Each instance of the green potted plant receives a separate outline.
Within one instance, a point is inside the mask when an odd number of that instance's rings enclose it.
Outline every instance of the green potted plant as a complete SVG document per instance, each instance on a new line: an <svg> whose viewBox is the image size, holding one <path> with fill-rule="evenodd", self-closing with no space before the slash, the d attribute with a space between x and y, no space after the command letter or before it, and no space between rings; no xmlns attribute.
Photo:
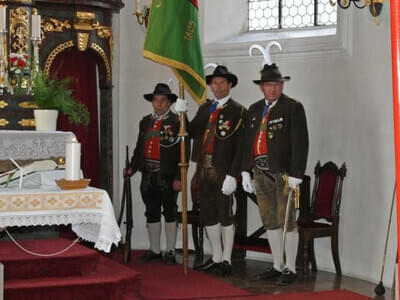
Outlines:
<svg viewBox="0 0 400 300"><path fill-rule="evenodd" d="M85 104L75 100L72 94L72 90L68 88L69 79L60 80L55 78L52 78L46 74L41 69L34 74L32 82L32 97L33 103L39 108L34 110L36 126L36 130L55 130L56 121L58 115L58 111L68 116L69 122L73 124L82 124L86 127L89 125L90 117L88 110ZM52 120L46 121L44 123L51 123L53 128L43 128L39 115L43 114L43 110L46 115L48 111L52 111L50 113Z"/></svg>

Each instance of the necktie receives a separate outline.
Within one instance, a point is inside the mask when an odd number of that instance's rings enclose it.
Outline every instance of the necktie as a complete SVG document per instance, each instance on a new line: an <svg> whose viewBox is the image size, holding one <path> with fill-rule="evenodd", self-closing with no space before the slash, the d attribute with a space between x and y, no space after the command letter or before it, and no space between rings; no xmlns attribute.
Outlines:
<svg viewBox="0 0 400 300"><path fill-rule="evenodd" d="M262 118L264 118L268 112L269 108L271 105L272 104L268 102L264 107L263 114L262 113Z"/></svg>
<svg viewBox="0 0 400 300"><path fill-rule="evenodd" d="M217 101L213 101L209 109L209 112L212 113L216 110L218 103Z"/></svg>

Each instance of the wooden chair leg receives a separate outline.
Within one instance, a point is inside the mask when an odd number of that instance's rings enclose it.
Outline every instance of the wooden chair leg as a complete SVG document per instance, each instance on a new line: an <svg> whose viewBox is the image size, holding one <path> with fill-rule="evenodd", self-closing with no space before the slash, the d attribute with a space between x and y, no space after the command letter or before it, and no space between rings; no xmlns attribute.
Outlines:
<svg viewBox="0 0 400 300"><path fill-rule="evenodd" d="M315 255L314 248L314 240L313 238L310 242L310 246L309 251L310 251L310 255L309 255L312 268L312 272L316 272L317 271L317 267Z"/></svg>
<svg viewBox="0 0 400 300"><path fill-rule="evenodd" d="M303 257L304 241L300 233L299 234L299 240L297 253L296 262L296 269L303 270Z"/></svg>
<svg viewBox="0 0 400 300"><path fill-rule="evenodd" d="M304 277L306 277L308 276L309 262L308 252L309 252L308 248L309 246L309 242L308 240L304 240L303 245L304 245L303 252L303 271Z"/></svg>
<svg viewBox="0 0 400 300"><path fill-rule="evenodd" d="M337 275L337 276L341 276L342 275L340 263L338 248L338 236L339 235L335 234L331 237L331 244L332 254L334 262Z"/></svg>
<svg viewBox="0 0 400 300"><path fill-rule="evenodd" d="M204 228L203 226L199 226L199 236L198 234L199 240L199 256L202 257L203 257L204 253L203 245L204 241Z"/></svg>
<svg viewBox="0 0 400 300"><path fill-rule="evenodd" d="M198 254L200 250L199 247L198 228L199 229L197 225L193 224L191 224L192 230L192 237L195 250L196 254Z"/></svg>

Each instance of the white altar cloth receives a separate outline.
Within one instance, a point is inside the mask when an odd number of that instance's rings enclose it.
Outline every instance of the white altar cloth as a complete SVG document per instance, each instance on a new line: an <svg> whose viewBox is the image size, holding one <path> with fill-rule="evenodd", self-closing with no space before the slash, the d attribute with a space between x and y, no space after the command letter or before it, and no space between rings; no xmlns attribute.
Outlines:
<svg viewBox="0 0 400 300"><path fill-rule="evenodd" d="M112 203L106 191L97 188L89 187L85 189L73 190L61 190L57 187L47 187L39 189L0 188L0 227L17 226L48 225L65 225L72 224L72 229L80 238L95 243L95 248L109 253L112 245L113 244L117 245L121 239L121 233L116 221Z"/></svg>

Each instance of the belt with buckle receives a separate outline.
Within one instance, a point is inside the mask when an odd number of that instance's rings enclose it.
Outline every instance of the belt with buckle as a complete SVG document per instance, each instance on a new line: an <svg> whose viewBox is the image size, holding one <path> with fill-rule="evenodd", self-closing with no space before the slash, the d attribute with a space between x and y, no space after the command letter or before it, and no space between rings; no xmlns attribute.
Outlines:
<svg viewBox="0 0 400 300"><path fill-rule="evenodd" d="M145 159L145 167L146 171L151 172L158 172L160 169L160 161L154 160Z"/></svg>
<svg viewBox="0 0 400 300"><path fill-rule="evenodd" d="M268 155L259 155L254 158L254 164L259 170L264 171L269 171Z"/></svg>

